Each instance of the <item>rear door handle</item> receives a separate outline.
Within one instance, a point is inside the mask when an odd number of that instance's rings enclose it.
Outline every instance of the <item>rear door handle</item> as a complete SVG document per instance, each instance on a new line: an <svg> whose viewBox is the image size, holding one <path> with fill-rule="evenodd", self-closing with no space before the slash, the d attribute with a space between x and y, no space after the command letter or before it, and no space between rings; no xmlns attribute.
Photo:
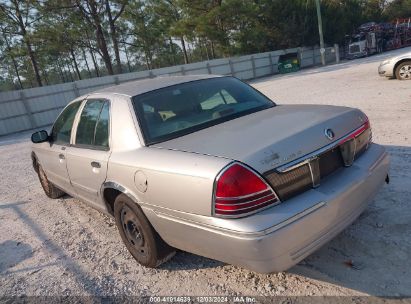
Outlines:
<svg viewBox="0 0 411 304"><path fill-rule="evenodd" d="M59 159L64 160L65 158L64 154L59 154Z"/></svg>
<svg viewBox="0 0 411 304"><path fill-rule="evenodd" d="M91 161L91 166L94 168L101 168L101 164L99 162L93 161L92 163Z"/></svg>

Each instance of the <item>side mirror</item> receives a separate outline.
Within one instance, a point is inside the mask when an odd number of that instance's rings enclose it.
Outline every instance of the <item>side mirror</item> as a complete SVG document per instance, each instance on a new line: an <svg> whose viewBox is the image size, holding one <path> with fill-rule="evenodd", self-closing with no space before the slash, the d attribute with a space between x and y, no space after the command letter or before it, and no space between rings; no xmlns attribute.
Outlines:
<svg viewBox="0 0 411 304"><path fill-rule="evenodd" d="M40 143L44 142L49 141L49 136L47 132L48 131L43 130L35 132L31 136L31 141L34 143Z"/></svg>

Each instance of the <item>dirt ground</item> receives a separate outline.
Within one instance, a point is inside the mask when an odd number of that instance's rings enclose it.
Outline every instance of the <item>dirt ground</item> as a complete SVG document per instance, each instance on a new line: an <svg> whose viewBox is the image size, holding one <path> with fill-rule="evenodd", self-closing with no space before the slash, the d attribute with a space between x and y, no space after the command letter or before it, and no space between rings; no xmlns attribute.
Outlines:
<svg viewBox="0 0 411 304"><path fill-rule="evenodd" d="M411 296L411 116L411 81L400 81L381 78L377 75L378 63L393 54L411 51L407 49L321 68L308 69L298 73L261 79L251 83L278 103L334 104L361 108L369 117L372 125L374 142L385 145L391 156L391 183L381 188L374 200L358 220L332 241L287 272L264 275L184 252L178 252L174 258L159 269L147 269L137 264L123 245L112 219L101 214L75 199L68 197L57 200L47 199L31 166L29 133L0 138L0 295L91 295L106 296L129 295L254 295L338 295Z"/></svg>

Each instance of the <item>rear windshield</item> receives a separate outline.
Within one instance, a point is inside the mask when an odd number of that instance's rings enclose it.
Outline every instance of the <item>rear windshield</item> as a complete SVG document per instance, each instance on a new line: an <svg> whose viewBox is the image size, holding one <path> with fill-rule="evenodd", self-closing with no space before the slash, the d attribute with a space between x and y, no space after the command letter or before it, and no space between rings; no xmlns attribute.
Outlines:
<svg viewBox="0 0 411 304"><path fill-rule="evenodd" d="M221 77L217 78L207 79L188 82L156 90L133 97L133 105L147 145L157 143L175 138L248 114L275 106L273 102L250 86L233 77Z"/></svg>

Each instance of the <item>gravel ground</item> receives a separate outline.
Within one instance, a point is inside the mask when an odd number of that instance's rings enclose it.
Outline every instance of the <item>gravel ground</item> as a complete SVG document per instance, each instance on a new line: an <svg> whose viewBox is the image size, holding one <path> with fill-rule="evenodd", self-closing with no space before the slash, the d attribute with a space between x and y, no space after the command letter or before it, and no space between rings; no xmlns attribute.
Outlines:
<svg viewBox="0 0 411 304"><path fill-rule="evenodd" d="M411 188L411 83L381 78L377 75L378 62L392 54L408 51L402 50L322 68L307 69L299 73L261 79L253 82L254 86L279 103L329 104L350 106L362 109L370 118L375 142L385 145L392 158L391 183L383 187L369 207L357 221L332 241L287 272L264 275L184 252L178 252L174 258L159 269L147 269L137 264L123 245L112 219L94 210L77 200L69 197L57 200L47 199L30 164L28 133L0 139L0 295L92 295L105 296L128 295L268 295L338 295L411 296L411 273L409 263L411 259L411 210L410 206Z"/></svg>

